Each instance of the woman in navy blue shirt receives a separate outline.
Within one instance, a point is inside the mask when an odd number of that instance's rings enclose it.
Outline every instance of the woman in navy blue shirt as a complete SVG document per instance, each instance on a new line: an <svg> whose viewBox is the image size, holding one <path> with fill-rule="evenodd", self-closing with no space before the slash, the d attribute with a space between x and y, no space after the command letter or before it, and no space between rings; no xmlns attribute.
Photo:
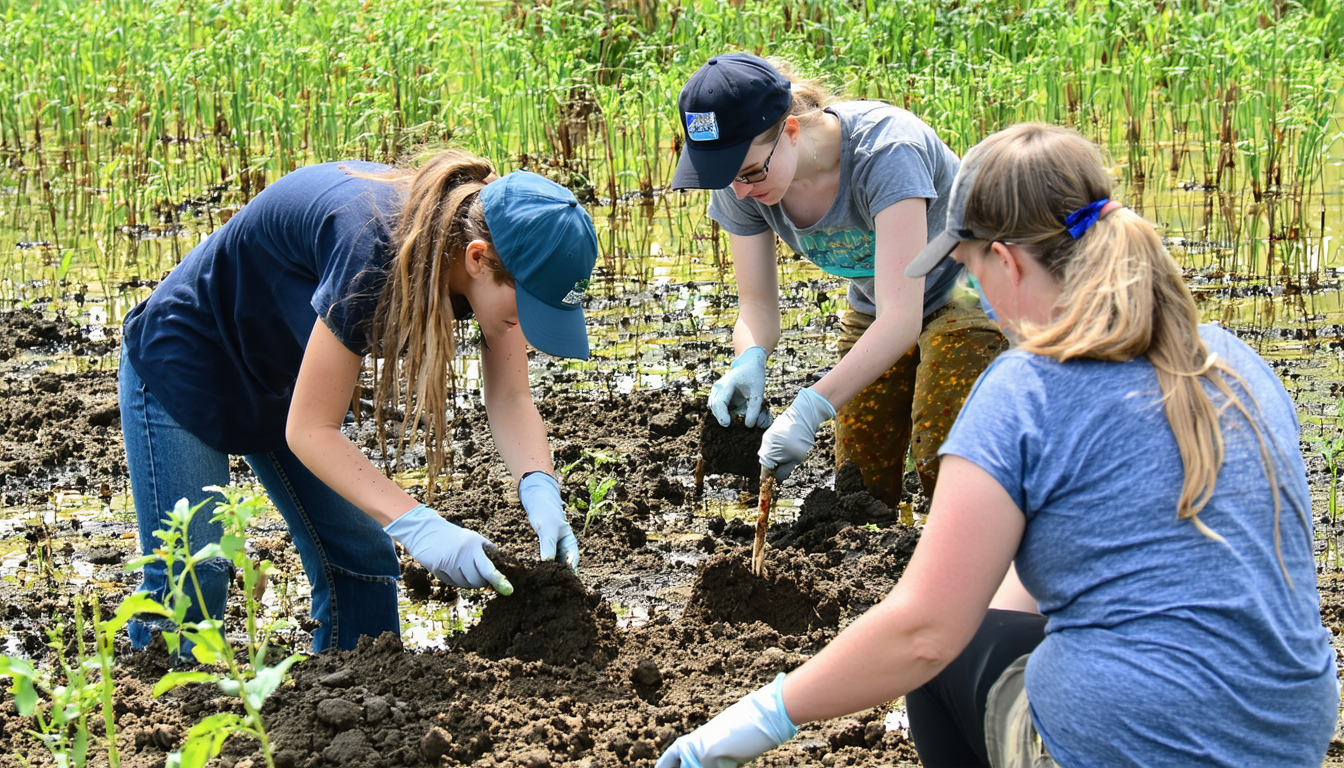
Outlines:
<svg viewBox="0 0 1344 768"><path fill-rule="evenodd" d="M520 498L541 541L541 555L577 565L578 545L565 517L542 422L529 394L527 342L551 355L588 357L581 302L598 251L592 222L569 191L535 174L516 172L498 178L489 161L448 150L411 172L371 163L328 163L296 170L271 185L192 252L125 321L120 384L122 419L142 550L149 555L158 544L154 534L178 499L210 503L195 516L189 536L193 552L222 535L208 511L214 500L202 487L229 484L229 455L244 455L285 519L312 587L315 648L353 648L360 636L399 631L395 583L399 573L393 538L438 577L461 587L513 589L489 561L490 541L441 517L388 478L341 431L367 354L379 358L373 395L384 455L390 455L385 425L397 411L396 456L412 446L423 424L429 502L445 462L457 323L474 315L481 331L484 399L496 445L519 486ZM231 565L218 558L197 568L205 606L194 606L189 619L222 618ZM167 579L162 560L146 565L142 589L162 599ZM131 637L137 647L151 640L153 622L132 622Z"/></svg>

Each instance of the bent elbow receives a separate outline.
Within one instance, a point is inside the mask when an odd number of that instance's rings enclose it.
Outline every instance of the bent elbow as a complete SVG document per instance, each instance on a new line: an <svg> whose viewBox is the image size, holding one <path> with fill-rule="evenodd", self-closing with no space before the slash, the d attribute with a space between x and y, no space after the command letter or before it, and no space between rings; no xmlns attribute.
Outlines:
<svg viewBox="0 0 1344 768"><path fill-rule="evenodd" d="M937 628L928 628L912 633L908 652L911 658L928 672L930 678L946 667L959 656L964 649L965 642L958 642Z"/></svg>
<svg viewBox="0 0 1344 768"><path fill-rule="evenodd" d="M322 425L305 422L291 418L286 421L285 432L285 441L291 452L302 461L309 452L309 448L323 431Z"/></svg>

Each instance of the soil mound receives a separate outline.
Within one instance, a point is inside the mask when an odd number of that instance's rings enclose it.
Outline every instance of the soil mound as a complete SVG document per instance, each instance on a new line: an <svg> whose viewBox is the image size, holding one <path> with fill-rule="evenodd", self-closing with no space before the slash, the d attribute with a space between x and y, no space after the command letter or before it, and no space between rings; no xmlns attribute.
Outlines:
<svg viewBox="0 0 1344 768"><path fill-rule="evenodd" d="M782 634L801 634L817 628L837 626L842 605L834 586L821 583L815 568L803 557L793 557L790 552L767 551L764 575L757 578L750 570L750 548L743 548L712 557L701 566L685 611L685 617L709 623L720 621L731 623L763 622Z"/></svg>
<svg viewBox="0 0 1344 768"><path fill-rule="evenodd" d="M729 427L722 427L712 413L705 411L702 419L700 433L700 445L702 461L702 474L733 474L746 478L753 492L758 488L761 467L757 456L765 429L746 428L742 417L734 417Z"/></svg>
<svg viewBox="0 0 1344 768"><path fill-rule="evenodd" d="M771 533L770 542L778 548L797 547L809 553L825 552L834 548L833 538L846 528L864 524L890 525L899 521L896 512L864 490L860 473L853 463L846 463L837 474L836 491L818 487L807 496L797 519L792 525L781 526Z"/></svg>
<svg viewBox="0 0 1344 768"><path fill-rule="evenodd" d="M512 596L495 596L483 610L480 621L461 639L461 647L495 660L510 657L525 661L541 661L555 665L589 662L601 666L615 656L616 616L609 604L597 594L586 590L571 569L558 562L522 563L502 557L495 560L498 568L508 577L514 588Z"/></svg>

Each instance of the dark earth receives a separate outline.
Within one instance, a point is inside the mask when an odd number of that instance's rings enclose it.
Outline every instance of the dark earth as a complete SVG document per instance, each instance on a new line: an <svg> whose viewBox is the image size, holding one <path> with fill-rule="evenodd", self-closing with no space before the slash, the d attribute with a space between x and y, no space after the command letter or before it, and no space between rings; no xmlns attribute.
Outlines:
<svg viewBox="0 0 1344 768"><path fill-rule="evenodd" d="M546 369L535 392L570 502L589 500L588 479L613 476L617 482L597 515L571 514L583 555L578 575L555 563L537 563L536 541L490 436L482 406L463 409L455 424L455 463L436 504L446 518L484 533L502 548L497 562L516 587L512 597L471 596L486 602L474 627L450 635L443 650L409 651L391 634L363 640L357 650L309 655L265 705L264 714L279 768L434 766L545 768L549 766L650 766L665 747L750 691L802 663L895 585L918 540L918 530L864 491L856 469L831 470L829 433L782 488L760 579L750 573L760 431L720 427L707 418L704 400L673 388L620 394L562 386L566 372ZM116 336L95 340L69 322L26 310L0 316L0 492L6 507L33 510L6 537L19 546L21 578L0 582L0 620L8 652L51 663L45 630L71 611L71 566L90 568L104 616L139 582L120 565L137 554L133 520L124 512L39 525L36 513L62 492L108 499L127 490L116 403ZM188 685L153 698L151 688L171 667L162 645L133 653L123 639L116 649L118 747L127 768L158 768L203 716L242 708L212 684ZM881 766L918 764L906 731L883 724L890 706L803 728L795 739L758 760L761 766ZM0 693L0 765L52 765L7 691ZM260 523L248 546L278 567L272 590L292 579L300 567L282 523ZM407 556L404 584L412 600L453 604L459 592L436 582ZM78 373L49 373L23 351L81 350L93 363ZM1328 573L1321 580L1324 622L1337 633L1344 628L1344 582ZM233 737L216 763L224 768L262 768L256 741ZM301 590L290 589L268 616L306 619L308 607ZM357 444L376 449L368 419L348 427ZM300 628L279 637L293 651L306 651L309 636ZM243 597L234 590L230 628L236 630ZM704 498L696 498L696 469L703 455ZM91 765L106 765L105 750L94 746ZM238 482L249 482L245 463L237 462Z"/></svg>
<svg viewBox="0 0 1344 768"><path fill-rule="evenodd" d="M785 498L809 494L805 506L778 509L762 579L749 574L760 431L708 423L704 401L673 390L576 393L560 385L560 373L543 378L535 393L570 500L588 500L589 476L617 478L604 509L586 524L581 511L572 514L584 553L579 573L536 560L536 541L493 445L481 406L462 411L456 423L453 476L440 490L437 506L446 517L485 534L502 547L497 562L516 587L513 596L488 598L475 625L448 638L446 650L408 651L393 635L366 639L356 651L314 654L292 668L292 680L269 699L264 711L278 766L649 766L664 747L740 697L801 663L894 585L919 536L858 487L827 490L829 438L784 487ZM0 619L11 642L6 651L51 663L45 629L70 612L72 587L62 580L76 562L93 565L104 616L139 582L119 565L137 555L133 523L126 512L39 526L36 512L62 492L109 498L127 490L116 403L116 336L96 342L70 322L25 310L0 316L0 395L0 491L7 507L35 510L10 537L27 545L22 572L47 555L54 575L0 584ZM154 699L150 689L171 668L163 646L133 653L123 640L117 649L117 724L122 766L162 766L193 724L211 713L242 709L213 685L187 685ZM913 747L902 731L884 728L886 707L808 728L762 765L891 765L915 761ZM7 693L0 694L0 762L52 763ZM272 587L300 568L282 523L261 523L249 546L279 567ZM457 590L435 582L407 556L404 583L412 600L455 601ZM79 373L49 373L21 351L83 350L93 363ZM264 766L255 741L235 737L227 742L218 765L233 768ZM701 476L707 500L696 500L694 476L703 446L711 461ZM349 431L366 448L377 447L367 418ZM619 621L612 603L648 613L641 621ZM307 600L291 595L288 605L294 619L306 618ZM298 652L307 649L307 634L299 629L284 637ZM240 616L242 598L235 589L230 612ZM249 482L245 463L235 462L239 482ZM104 752L94 746L91 762L105 765Z"/></svg>

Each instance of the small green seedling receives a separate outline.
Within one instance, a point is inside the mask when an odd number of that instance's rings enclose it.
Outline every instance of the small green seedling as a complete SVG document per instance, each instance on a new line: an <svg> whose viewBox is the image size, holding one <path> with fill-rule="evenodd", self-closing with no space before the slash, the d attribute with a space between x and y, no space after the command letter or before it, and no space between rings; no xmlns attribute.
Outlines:
<svg viewBox="0 0 1344 768"><path fill-rule="evenodd" d="M84 601L76 597L72 606L75 618L74 661L67 655L66 622L58 617L56 625L48 631L49 644L60 667L58 671L40 670L27 660L0 655L0 676L12 679L10 690L19 715L33 717L37 729L28 733L42 742L59 768L77 768L88 763L90 747L89 718L101 707L108 767L118 768L120 761L117 747L114 703L113 646L117 634L135 613L157 613L162 607L141 593L125 600L112 621L102 621L96 596ZM84 643L86 609L92 622L94 654L89 654Z"/></svg>
<svg viewBox="0 0 1344 768"><path fill-rule="evenodd" d="M201 664L223 666L223 671L173 671L161 678L152 691L156 697L179 686L192 683L214 683L225 695L239 697L245 714L219 713L205 718L191 728L181 749L168 755L168 768L201 768L220 753L225 740L236 733L256 738L267 765L274 768L272 749L260 712L266 699L286 680L290 666L304 657L296 653L271 666L266 663L270 635L278 625L259 626L254 589L271 565L269 561L254 564L245 552L246 525L265 503L260 497L247 498L242 489L211 487L205 489L224 495L224 501L217 505L213 521L222 523L225 531L219 544L210 543L194 554L189 551L186 534L191 520L204 503L191 508L183 498L169 514L169 530L156 532L163 544L154 554L126 564L128 569L135 569L161 556L168 565L169 589L166 605L153 604L155 609L140 611L172 619L179 632L164 634L171 651L178 652L183 638L191 642L191 653ZM184 621L192 600L187 594L189 585L200 605L204 604L194 566L214 556L228 558L243 574L247 633L246 664L239 664L236 651L225 638L223 620L207 617L197 622Z"/></svg>
<svg viewBox="0 0 1344 768"><path fill-rule="evenodd" d="M1335 431L1327 435L1323 429L1319 438L1313 441L1325 462L1329 478L1327 505L1329 519L1333 524L1338 518L1338 502L1337 497L1339 473L1344 462L1344 426L1337 422ZM1327 547L1325 555L1328 561L1333 550L1336 568L1339 566L1340 554L1334 536L1329 536L1327 540ZM1336 405L1337 418L1344 415L1344 399Z"/></svg>
<svg viewBox="0 0 1344 768"><path fill-rule="evenodd" d="M577 500L574 505L585 512L584 528L585 532L589 524L595 519L611 511L615 506L614 500L608 498L609 493L616 486L617 480L614 476L608 476L600 479L595 476L589 478L587 485L589 496L588 500Z"/></svg>

